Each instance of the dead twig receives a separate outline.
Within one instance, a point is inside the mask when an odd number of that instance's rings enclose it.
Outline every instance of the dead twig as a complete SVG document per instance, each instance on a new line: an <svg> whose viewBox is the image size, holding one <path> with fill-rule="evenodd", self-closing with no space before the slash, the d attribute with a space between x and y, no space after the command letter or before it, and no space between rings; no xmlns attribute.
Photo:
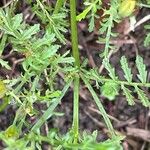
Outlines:
<svg viewBox="0 0 150 150"><path fill-rule="evenodd" d="M133 136L134 137L139 138L145 141L150 142L150 131L142 129L136 128L132 128L128 127L126 128L127 132L128 137L129 136Z"/></svg>
<svg viewBox="0 0 150 150"><path fill-rule="evenodd" d="M97 124L100 128L105 128L105 124L101 122L94 117L86 110L84 110L84 113L91 119L92 119L93 122Z"/></svg>

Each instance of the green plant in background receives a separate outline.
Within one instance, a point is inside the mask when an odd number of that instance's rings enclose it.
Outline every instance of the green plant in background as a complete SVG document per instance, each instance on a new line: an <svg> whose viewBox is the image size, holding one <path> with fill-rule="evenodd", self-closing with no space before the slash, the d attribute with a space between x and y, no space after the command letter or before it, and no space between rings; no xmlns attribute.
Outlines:
<svg viewBox="0 0 150 150"><path fill-rule="evenodd" d="M144 46L147 47L150 45L150 34L149 32L146 36L145 40L144 41ZM145 28L145 29L149 30L150 29L150 25L146 25Z"/></svg>
<svg viewBox="0 0 150 150"><path fill-rule="evenodd" d="M19 77L4 79L0 79L0 97L5 105L0 107L0 111L3 111L7 105L14 101L17 111L12 124L4 131L0 131L0 138L5 144L7 150L15 149L18 150L23 149L27 150L42 149L42 143L45 142L52 146L53 149L61 150L65 149L98 150L122 150L121 141L125 137L117 135L105 110L97 94L91 84L91 79L99 85L102 96L104 96L111 100L112 100L122 91L130 105L135 104L133 94L131 93L137 93L139 99L144 106L149 107L150 103L148 98L143 89L143 87L150 87L150 83L147 82L147 74L146 67L141 56L137 56L135 62L138 71L137 78L140 82L133 82L131 69L125 56L122 56L120 60L120 65L124 73L124 80L120 80L110 62L108 57L110 49L114 49L114 46L110 45L110 38L118 34L111 32L115 22L119 22L123 16L124 12L122 1L112 0L110 3L110 8L104 11L104 13L107 17L102 20L99 32L106 35L104 39L105 43L105 47L102 55L104 68L108 71L108 78L98 73L98 68L87 70L85 65L80 62L78 44L77 25L77 21L85 19L88 14L92 13L87 17L90 18L89 27L90 32L94 30L94 19L98 17L96 13L98 9L102 8L102 0L91 1L87 0L85 2L86 9L78 15L76 15L76 0L69 0L70 11L66 7L63 0L57 0L55 8L51 8L41 1L37 0L32 7L32 1L27 0L34 14L41 20L41 24L30 25L23 20L23 13L15 14L16 3L12 3L10 7L4 9L0 9L0 29L2 34L0 44L0 64L7 69L12 69L4 58L3 55L6 43L11 43L13 52L23 55L21 61L22 71ZM79 92L81 79L88 89L104 120L110 134L110 139L104 142L96 142L97 131L95 131L90 135L85 132L79 131ZM73 82L74 87L73 106L73 119L72 128L64 135L59 135L61 134L53 129L48 130L47 135L43 135L40 130L42 125L54 115L56 115L55 109L59 104ZM72 52L73 57L69 55L71 51L67 51L63 54L59 54L59 48L62 46L55 43L60 43L65 44L66 40L64 34L69 26L69 21L67 20L68 12L70 12L70 22L71 30ZM59 89L56 85L56 80L61 72L64 76L64 87ZM46 104L48 110L37 110L33 105L42 103ZM26 119L27 116L36 116L37 120L31 125ZM133 6L128 12L128 16L130 16L135 6ZM147 46L149 42L149 36L146 37L145 44ZM42 84L48 88L44 89Z"/></svg>

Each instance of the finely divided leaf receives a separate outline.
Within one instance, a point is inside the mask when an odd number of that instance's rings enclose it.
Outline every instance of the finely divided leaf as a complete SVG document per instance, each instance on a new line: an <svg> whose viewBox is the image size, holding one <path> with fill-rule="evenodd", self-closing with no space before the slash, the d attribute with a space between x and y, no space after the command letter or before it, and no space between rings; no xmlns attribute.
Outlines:
<svg viewBox="0 0 150 150"><path fill-rule="evenodd" d="M122 56L120 61L121 65L122 68L124 72L124 76L125 78L128 82L132 82L132 76L133 76L131 72L131 70L128 66L127 60L125 56Z"/></svg>
<svg viewBox="0 0 150 150"><path fill-rule="evenodd" d="M89 23L89 30L88 28L89 32L92 32L94 30L95 24L94 15L92 15Z"/></svg>
<svg viewBox="0 0 150 150"><path fill-rule="evenodd" d="M140 89L136 86L135 89L138 95L138 96L142 103L145 107L149 107L150 106L150 102L148 98L144 92L144 91Z"/></svg>
<svg viewBox="0 0 150 150"><path fill-rule="evenodd" d="M147 47L150 45L150 34L149 32L146 36L145 40L144 41L144 46ZM144 28L146 29L150 29L150 25L145 25Z"/></svg>
<svg viewBox="0 0 150 150"><path fill-rule="evenodd" d="M58 45L53 45L55 46L50 46L50 47L41 52L41 60L45 60L51 57L56 54L57 51L59 47Z"/></svg>
<svg viewBox="0 0 150 150"><path fill-rule="evenodd" d="M61 42L64 44L66 44L66 40L63 34L61 34L60 30L61 28L59 26L59 28L54 25L53 24L52 29L55 33L56 36L60 41ZM48 29L50 30L50 28ZM52 32L50 32L50 33L51 33Z"/></svg>
<svg viewBox="0 0 150 150"><path fill-rule="evenodd" d="M110 82L105 82L105 83L101 88L101 92L103 96L107 98L111 101L115 99L115 98L119 93L120 86L116 83L113 81L108 81Z"/></svg>
<svg viewBox="0 0 150 150"><path fill-rule="evenodd" d="M29 29L24 30L23 34L22 35L22 39L25 40L30 39L32 35L37 34L35 33L39 32L40 28L40 25L38 24L36 24L32 26L31 25Z"/></svg>
<svg viewBox="0 0 150 150"><path fill-rule="evenodd" d="M76 17L76 20L79 21L80 21L85 18L89 11L92 9L93 5L90 5L90 6L86 8L83 12Z"/></svg>
<svg viewBox="0 0 150 150"><path fill-rule="evenodd" d="M138 69L139 74L137 75L139 79L142 83L146 83L147 77L147 73L145 64L143 62L143 58L139 56L137 56L136 59L136 65Z"/></svg>
<svg viewBox="0 0 150 150"><path fill-rule="evenodd" d="M117 80L117 78L115 74L115 70L110 64L108 59L104 59L103 62L104 67L106 68L109 73L109 75L113 80Z"/></svg>
<svg viewBox="0 0 150 150"><path fill-rule="evenodd" d="M0 66L7 68L5 69L11 70L11 68L8 63L9 62L2 60L4 59L0 59Z"/></svg>
<svg viewBox="0 0 150 150"><path fill-rule="evenodd" d="M5 44L7 39L7 35L5 33L2 37L0 44L0 57L5 47Z"/></svg>
<svg viewBox="0 0 150 150"><path fill-rule="evenodd" d="M22 13L20 14L16 14L12 19L12 28L13 30L17 30L21 25L21 24L23 21L23 14Z"/></svg>
<svg viewBox="0 0 150 150"><path fill-rule="evenodd" d="M0 99L6 94L7 90L6 86L2 80L0 80Z"/></svg>
<svg viewBox="0 0 150 150"><path fill-rule="evenodd" d="M147 47L150 45L150 33L148 34L147 34L145 39L144 42L144 46Z"/></svg>
<svg viewBox="0 0 150 150"><path fill-rule="evenodd" d="M52 34L46 33L43 37L38 39L33 43L32 44L32 49L33 49L37 50L38 48L46 46L50 46L52 43L53 42L55 41L55 34Z"/></svg>
<svg viewBox="0 0 150 150"><path fill-rule="evenodd" d="M133 99L135 98L131 95L131 91L122 84L121 87L123 91L124 95L125 94L127 101L129 105L134 105L135 103Z"/></svg>
<svg viewBox="0 0 150 150"><path fill-rule="evenodd" d="M59 63L68 63L69 64L70 63L71 64L76 61L74 59L73 57L64 57L66 58L61 58Z"/></svg>

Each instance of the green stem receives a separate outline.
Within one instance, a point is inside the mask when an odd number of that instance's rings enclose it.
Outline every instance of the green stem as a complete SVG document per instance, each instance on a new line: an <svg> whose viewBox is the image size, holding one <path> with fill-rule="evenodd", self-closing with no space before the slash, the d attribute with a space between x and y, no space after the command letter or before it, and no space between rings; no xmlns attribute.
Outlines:
<svg viewBox="0 0 150 150"><path fill-rule="evenodd" d="M74 82L74 96L73 111L73 126L72 127L74 135L74 143L77 143L78 142L79 128L79 87L80 81L79 77L75 77Z"/></svg>
<svg viewBox="0 0 150 150"><path fill-rule="evenodd" d="M59 12L62 7L64 3L64 0L57 0L55 8L53 13L56 14Z"/></svg>
<svg viewBox="0 0 150 150"><path fill-rule="evenodd" d="M108 78L104 78L100 76L98 77L93 78L93 77L88 79L93 80L101 82L115 82L116 84L123 85L121 84L134 87L136 86L143 87L150 87L150 83L145 83L135 82L131 82L119 80L115 80Z"/></svg>
<svg viewBox="0 0 150 150"><path fill-rule="evenodd" d="M70 0L70 6L71 20L71 32L72 46L73 56L75 59L75 66L78 66L79 68L80 64L79 52L78 45L78 39L77 28L76 13L76 0Z"/></svg>
<svg viewBox="0 0 150 150"><path fill-rule="evenodd" d="M73 56L75 60L75 66L80 67L80 60L79 56L78 41L77 25L76 16L76 0L70 0L70 11L71 15L70 13L71 19L71 34L72 46ZM74 142L76 143L78 142L79 126L79 91L80 81L79 76L76 76L74 80L74 95L73 112L73 123L72 128L74 135Z"/></svg>
<svg viewBox="0 0 150 150"><path fill-rule="evenodd" d="M82 79L89 90L96 104L99 109L100 113L101 113L106 124L110 133L112 138L115 138L116 137L114 129L108 116L103 106L96 93L92 87L89 83L89 82L84 76L83 74Z"/></svg>

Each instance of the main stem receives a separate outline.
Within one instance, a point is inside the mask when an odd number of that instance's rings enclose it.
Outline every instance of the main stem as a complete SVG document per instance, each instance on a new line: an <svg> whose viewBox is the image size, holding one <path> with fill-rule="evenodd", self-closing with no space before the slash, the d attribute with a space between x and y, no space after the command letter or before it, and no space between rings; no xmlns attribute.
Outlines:
<svg viewBox="0 0 150 150"><path fill-rule="evenodd" d="M79 68L80 66L79 50L78 47L78 36L77 29L76 12L76 0L70 0L70 9L71 25L71 34L72 46L73 56L75 60L75 66ZM76 143L78 142L79 128L79 90L80 80L78 74L74 79L74 94L73 111L73 123L72 128L74 135L74 142Z"/></svg>
<svg viewBox="0 0 150 150"><path fill-rule="evenodd" d="M70 0L70 6L71 20L71 32L72 46L73 56L75 59L75 66L81 67L80 66L80 60L79 56L78 41L77 27L76 14L76 0Z"/></svg>

